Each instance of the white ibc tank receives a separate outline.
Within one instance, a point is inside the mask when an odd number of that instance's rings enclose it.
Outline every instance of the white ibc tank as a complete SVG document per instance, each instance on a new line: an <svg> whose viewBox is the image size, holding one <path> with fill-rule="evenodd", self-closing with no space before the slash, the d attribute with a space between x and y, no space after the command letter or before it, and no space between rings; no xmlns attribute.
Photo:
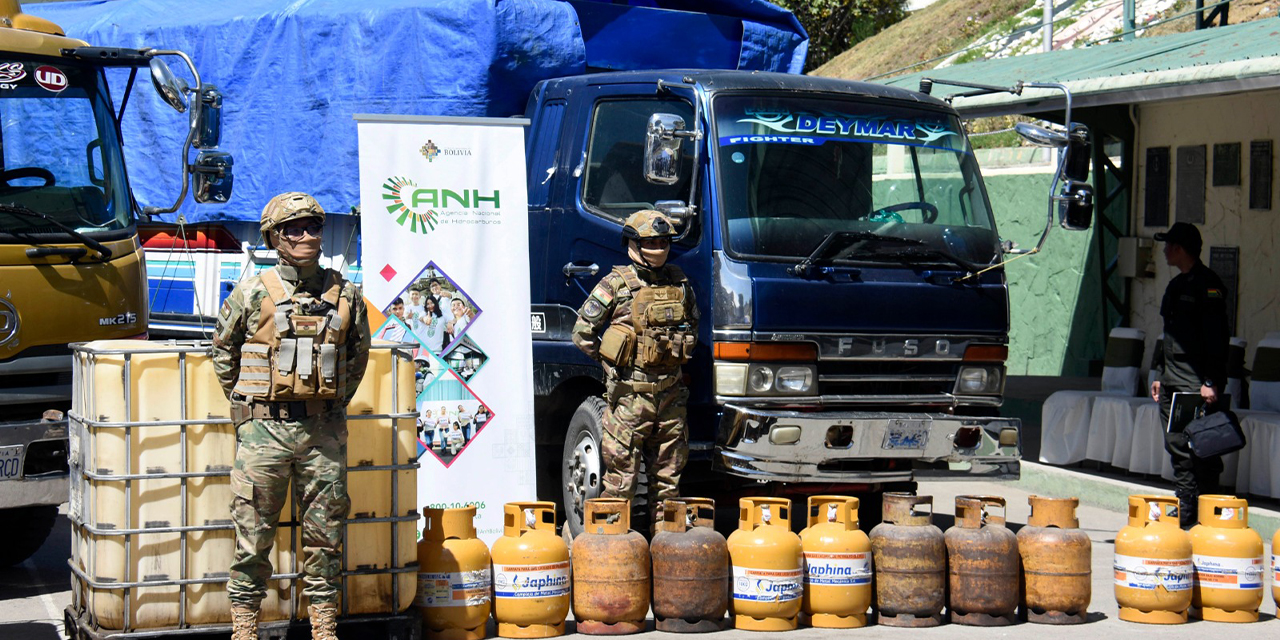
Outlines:
<svg viewBox="0 0 1280 640"><path fill-rule="evenodd" d="M206 344L99 341L76 346L71 423L73 604L102 629L145 629L230 622L225 584L235 545L230 516L229 472L234 461L236 443L227 401L215 379ZM414 381L412 364L384 343L373 350L367 374L349 408L348 479L352 507L347 526L345 566L343 593L345 614L388 613L407 610L414 596L416 548L416 490ZM303 560L291 499L285 505L271 558L275 574L262 607L263 621L306 617L299 574ZM372 518L398 517L396 522L367 522Z"/></svg>

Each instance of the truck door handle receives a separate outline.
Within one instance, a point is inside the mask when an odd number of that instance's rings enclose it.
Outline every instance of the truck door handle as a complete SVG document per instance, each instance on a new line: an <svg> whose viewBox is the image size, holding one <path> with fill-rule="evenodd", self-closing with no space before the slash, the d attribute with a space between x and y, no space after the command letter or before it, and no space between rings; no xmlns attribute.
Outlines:
<svg viewBox="0 0 1280 640"><path fill-rule="evenodd" d="M594 263L587 265L579 265L571 262L564 265L562 271L566 277L595 276L599 271L599 266Z"/></svg>

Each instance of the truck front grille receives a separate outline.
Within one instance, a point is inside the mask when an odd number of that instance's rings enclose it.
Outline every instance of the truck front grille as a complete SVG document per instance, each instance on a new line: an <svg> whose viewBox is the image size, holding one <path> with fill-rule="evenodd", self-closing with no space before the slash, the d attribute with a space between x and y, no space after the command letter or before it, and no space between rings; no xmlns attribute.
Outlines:
<svg viewBox="0 0 1280 640"><path fill-rule="evenodd" d="M837 361L828 360L818 362L819 389L823 396L878 396L936 394L947 394L953 391L960 362L855 360Z"/></svg>

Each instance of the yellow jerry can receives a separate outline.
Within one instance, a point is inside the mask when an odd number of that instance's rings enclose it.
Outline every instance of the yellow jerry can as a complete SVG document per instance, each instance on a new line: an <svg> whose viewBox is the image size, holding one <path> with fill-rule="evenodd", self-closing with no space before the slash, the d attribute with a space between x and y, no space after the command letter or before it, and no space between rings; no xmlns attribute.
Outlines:
<svg viewBox="0 0 1280 640"><path fill-rule="evenodd" d="M1148 495L1130 495L1128 525L1120 530L1115 540L1115 590L1121 620L1155 624L1177 624L1186 622L1190 604L1193 579L1192 550L1190 536L1179 528L1178 499L1172 496Z"/></svg>
<svg viewBox="0 0 1280 640"><path fill-rule="evenodd" d="M563 635L570 606L570 566L568 545L555 532L555 505L551 502L515 502L504 505L504 535L495 542L492 549L494 601L493 606L499 636L507 638L543 638Z"/></svg>
<svg viewBox="0 0 1280 640"><path fill-rule="evenodd" d="M1225 622L1256 622L1263 598L1264 566L1264 549L1261 536L1248 526L1248 505L1245 499L1225 495L1201 495L1199 499L1199 524L1190 530L1194 570L1194 583L1192 592L1191 615L1212 621Z"/></svg>
<svg viewBox="0 0 1280 640"><path fill-rule="evenodd" d="M425 637L441 640L480 640L486 636L486 624L491 612L492 585L489 549L477 536L474 522L476 507L451 509L424 508L425 526L422 539L418 545L418 589L415 604L422 618Z"/></svg>
<svg viewBox="0 0 1280 640"><path fill-rule="evenodd" d="M872 572L870 539L859 528L859 499L847 496L821 495L808 498L808 526L800 534L805 569L802 613L811 626L823 628L854 628L866 626L872 594L871 585Z"/></svg>
<svg viewBox="0 0 1280 640"><path fill-rule="evenodd" d="M730 610L736 628L757 631L785 631L796 629L801 605L803 568L800 538L790 530L790 500L783 498L741 498L739 528L730 535L728 542L732 576L732 595Z"/></svg>

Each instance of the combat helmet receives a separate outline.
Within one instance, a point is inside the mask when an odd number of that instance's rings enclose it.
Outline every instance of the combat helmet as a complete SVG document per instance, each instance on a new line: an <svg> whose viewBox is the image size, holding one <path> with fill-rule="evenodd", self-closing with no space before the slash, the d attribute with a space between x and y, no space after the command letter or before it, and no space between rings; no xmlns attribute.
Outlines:
<svg viewBox="0 0 1280 640"><path fill-rule="evenodd" d="M277 226L293 220L305 218L317 218L321 225L325 220L325 211L313 197L301 192L286 192L273 197L264 207L261 215L260 230L264 240L270 246L269 232Z"/></svg>
<svg viewBox="0 0 1280 640"><path fill-rule="evenodd" d="M624 223L622 234L624 245L632 240L639 240L645 238L674 238L677 234L674 224L666 214L655 210L639 210L627 217Z"/></svg>

